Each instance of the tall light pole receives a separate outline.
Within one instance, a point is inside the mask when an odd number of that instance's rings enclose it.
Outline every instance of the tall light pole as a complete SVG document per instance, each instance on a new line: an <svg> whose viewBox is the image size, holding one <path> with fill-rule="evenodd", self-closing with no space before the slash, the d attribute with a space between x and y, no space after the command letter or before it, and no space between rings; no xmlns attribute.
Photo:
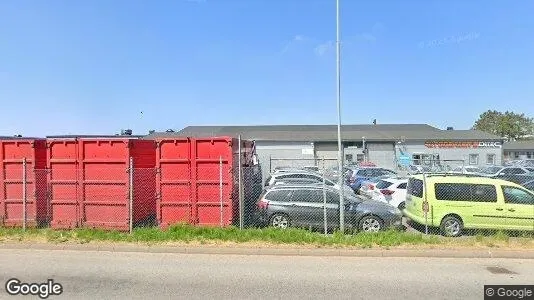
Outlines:
<svg viewBox="0 0 534 300"><path fill-rule="evenodd" d="M341 137L341 97L340 62L340 31L339 0L336 0L336 64L337 98L337 104L338 124L337 128L338 140L338 163L339 185L339 204L340 226L340 231L344 232L345 228L344 223L345 218L344 209L345 209L343 192L344 181L343 170L343 151Z"/></svg>

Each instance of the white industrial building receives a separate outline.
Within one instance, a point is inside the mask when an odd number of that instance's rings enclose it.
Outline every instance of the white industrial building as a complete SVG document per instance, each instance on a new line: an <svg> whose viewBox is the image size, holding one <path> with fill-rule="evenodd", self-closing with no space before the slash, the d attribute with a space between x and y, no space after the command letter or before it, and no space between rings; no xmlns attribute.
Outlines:
<svg viewBox="0 0 534 300"><path fill-rule="evenodd" d="M502 163L502 153L503 141L500 137L477 130L454 130L450 128L443 130L424 124L380 124L376 125L342 125L343 156L345 163L367 160L385 168L396 169L400 161L409 160L411 164L425 164L431 160L438 161L448 161L450 165L467 165L482 166ZM256 141L256 149L263 169L266 173L278 166L291 166L320 165L324 162L332 166L336 165L338 153L336 125L270 125L266 126L189 126L177 132L155 132L150 136L229 136Z"/></svg>

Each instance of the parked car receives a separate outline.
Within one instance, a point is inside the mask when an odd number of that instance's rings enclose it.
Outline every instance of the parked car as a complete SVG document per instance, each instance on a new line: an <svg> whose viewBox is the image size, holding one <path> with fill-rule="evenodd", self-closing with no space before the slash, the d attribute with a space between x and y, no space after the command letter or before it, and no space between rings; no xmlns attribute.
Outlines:
<svg viewBox="0 0 534 300"><path fill-rule="evenodd" d="M354 169L351 176L349 180L349 185L355 192L359 192L361 185L364 180L368 180L372 178L385 175L396 176L396 172L383 168L367 167L365 168Z"/></svg>
<svg viewBox="0 0 534 300"><path fill-rule="evenodd" d="M289 227L324 228L324 214L326 209L328 229L337 229L339 225L339 196L332 187L309 186L277 186L266 190L261 197L257 204L256 218L260 225L280 228L284 229ZM401 227L402 214L400 210L384 203L364 199L355 195L344 197L345 207L345 229L352 230L375 232L392 227L397 228ZM324 204L326 199L326 208Z"/></svg>
<svg viewBox="0 0 534 300"><path fill-rule="evenodd" d="M425 173L431 173L432 169L431 168L427 166L417 165L409 165L407 169L408 173L411 175L415 175Z"/></svg>
<svg viewBox="0 0 534 300"><path fill-rule="evenodd" d="M532 180L534 180L534 174L523 174L519 175L513 174L507 174L505 175L500 175L494 176L491 178L499 179L512 182L521 185Z"/></svg>
<svg viewBox="0 0 534 300"><path fill-rule="evenodd" d="M274 169L276 170L272 173L275 174L281 173L296 172L310 172L317 173L313 171L308 169L302 168L292 167L288 167L286 168Z"/></svg>
<svg viewBox="0 0 534 300"><path fill-rule="evenodd" d="M405 205L406 195L406 191L408 180L407 178L390 178L388 179L382 179L376 184L376 188L372 190L371 195L371 199L387 203L402 210L404 209Z"/></svg>
<svg viewBox="0 0 534 300"><path fill-rule="evenodd" d="M283 179L275 180L273 185L275 186L282 185L304 185L313 184L313 185L317 184L321 184L323 183L319 183L316 179L302 178L285 178L287 179ZM326 185L332 186L330 185L333 183L329 182L327 182L330 183ZM326 180L325 183L326 184Z"/></svg>
<svg viewBox="0 0 534 300"><path fill-rule="evenodd" d="M526 188L529 189L529 190L534 192L534 180L530 181L529 181L522 184L521 185Z"/></svg>
<svg viewBox="0 0 534 300"><path fill-rule="evenodd" d="M338 166L332 166L334 167L327 168L325 171L325 176L333 181L337 182L339 179L339 175ZM342 167L344 181L347 181L348 179L349 174L351 174L351 169L345 166Z"/></svg>
<svg viewBox="0 0 534 300"><path fill-rule="evenodd" d="M316 173L303 171L298 172L285 172L272 174L268 179L265 184L265 186L270 186L274 185L277 181L291 179L305 179L314 180L319 183L325 182L326 185L339 189L340 187L339 184L332 181ZM349 194L354 194L354 191L347 185L343 185L341 188L343 188L343 192Z"/></svg>
<svg viewBox="0 0 534 300"><path fill-rule="evenodd" d="M525 167L526 168L528 167L533 168L534 166L534 159L523 159L525 160L520 160L517 162L517 166Z"/></svg>
<svg viewBox="0 0 534 300"><path fill-rule="evenodd" d="M519 175L531 173L529 170L522 167L514 166L510 167L502 166L490 166L483 169L478 173L483 176L492 177L502 175Z"/></svg>
<svg viewBox="0 0 534 300"><path fill-rule="evenodd" d="M456 174L477 174L481 172L481 170L479 167L471 166L460 166L452 169L449 173Z"/></svg>
<svg viewBox="0 0 534 300"><path fill-rule="evenodd" d="M405 216L414 222L424 225L426 221L424 209L427 209L428 226L439 227L444 236L460 236L464 229L522 230L529 231L534 230L533 221L534 193L526 188L512 182L491 178L456 175L427 175L424 182L422 175L417 175L408 179L406 203L403 211Z"/></svg>
<svg viewBox="0 0 534 300"><path fill-rule="evenodd" d="M301 169L310 171L315 172L319 172L319 167L317 166L305 166Z"/></svg>
<svg viewBox="0 0 534 300"><path fill-rule="evenodd" d="M384 175L372 178L368 180L363 180L361 184L361 186L358 192L361 195L368 198L371 198L371 193L375 188L376 185L380 180L392 177L389 175Z"/></svg>

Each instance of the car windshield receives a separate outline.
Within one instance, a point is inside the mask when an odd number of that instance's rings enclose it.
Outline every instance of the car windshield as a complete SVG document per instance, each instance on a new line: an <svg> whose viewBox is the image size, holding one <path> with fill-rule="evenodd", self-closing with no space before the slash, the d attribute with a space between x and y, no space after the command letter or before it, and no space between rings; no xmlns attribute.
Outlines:
<svg viewBox="0 0 534 300"><path fill-rule="evenodd" d="M373 183L377 183L383 178L385 177L383 176L378 176L380 177L375 177L368 180L368 181Z"/></svg>
<svg viewBox="0 0 534 300"><path fill-rule="evenodd" d="M396 173L394 171L386 169L382 169L383 172L387 175L395 175Z"/></svg>
<svg viewBox="0 0 534 300"><path fill-rule="evenodd" d="M487 167L480 171L480 173L487 174L495 174L499 172L502 168L498 167Z"/></svg>

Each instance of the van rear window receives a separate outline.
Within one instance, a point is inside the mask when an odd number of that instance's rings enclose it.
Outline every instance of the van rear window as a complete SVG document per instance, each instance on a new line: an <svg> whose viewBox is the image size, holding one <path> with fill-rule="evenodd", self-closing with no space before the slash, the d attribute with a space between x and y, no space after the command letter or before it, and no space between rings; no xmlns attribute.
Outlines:
<svg viewBox="0 0 534 300"><path fill-rule="evenodd" d="M407 191L408 194L417 197L422 198L423 196L423 181L419 179L414 178L410 178L408 182Z"/></svg>

